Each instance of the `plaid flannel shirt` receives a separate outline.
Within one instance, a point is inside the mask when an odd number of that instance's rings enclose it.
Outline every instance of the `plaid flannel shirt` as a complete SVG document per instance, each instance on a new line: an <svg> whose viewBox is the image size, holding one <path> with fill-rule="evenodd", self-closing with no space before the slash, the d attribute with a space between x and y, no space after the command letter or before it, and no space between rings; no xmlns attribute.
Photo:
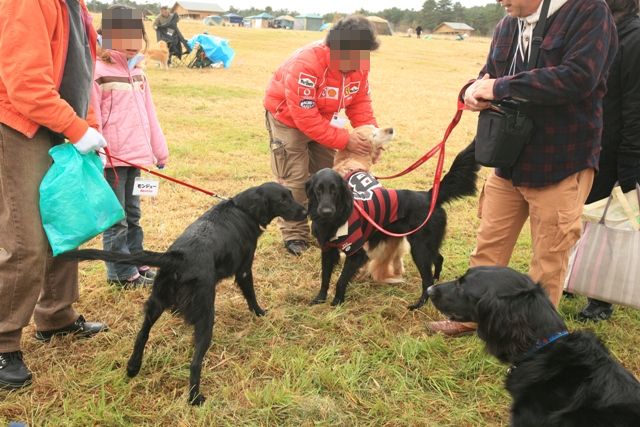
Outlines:
<svg viewBox="0 0 640 427"><path fill-rule="evenodd" d="M556 183L571 175L587 168L597 168L598 164L603 120L602 100L606 92L606 78L617 49L617 36L614 22L608 7L603 0L570 0L547 19L547 28L541 48L537 68L526 72L525 65L518 59L515 74L507 75L514 56L518 24L516 18L506 16L496 26L487 62L479 77L487 73L496 80L494 87L495 99L512 98L528 102L528 113L535 123L536 127L532 140L525 148L517 162L512 168L495 170L499 176L509 179L517 186L540 187Z"/></svg>

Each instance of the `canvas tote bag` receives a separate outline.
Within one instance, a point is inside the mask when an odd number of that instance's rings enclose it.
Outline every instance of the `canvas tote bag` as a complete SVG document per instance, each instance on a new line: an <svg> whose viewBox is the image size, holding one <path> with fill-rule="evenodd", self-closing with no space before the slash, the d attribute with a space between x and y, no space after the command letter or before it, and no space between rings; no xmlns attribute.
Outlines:
<svg viewBox="0 0 640 427"><path fill-rule="evenodd" d="M585 206L583 215L584 227L583 234L578 242L570 259L566 283L567 291L604 301L633 307L640 308L640 185L636 185L636 190L623 194L620 187L616 186L610 197Z"/></svg>

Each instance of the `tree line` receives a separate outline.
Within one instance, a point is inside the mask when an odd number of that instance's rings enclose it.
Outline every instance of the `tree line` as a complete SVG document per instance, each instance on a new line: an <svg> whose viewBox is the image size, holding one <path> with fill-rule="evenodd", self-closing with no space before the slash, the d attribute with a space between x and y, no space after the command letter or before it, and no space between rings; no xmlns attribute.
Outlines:
<svg viewBox="0 0 640 427"><path fill-rule="evenodd" d="M497 3L467 8L460 3L449 0L425 0L421 10L405 9L394 7L385 9L381 11L373 11L362 9L355 12L366 16L373 15L379 16L389 21L396 32L403 32L410 28L421 26L427 33L433 30L442 22L460 22L468 24L476 30L474 34L479 35L490 35L498 21L504 16L504 9ZM253 8L245 9L238 9L231 6L228 11L246 17L266 12L274 16L287 15L295 16L299 14L296 10L266 8L262 9ZM132 0L118 0L119 3L146 10L154 14L159 13L160 3L139 4ZM87 5L91 11L99 12L110 5L109 1L89 0ZM325 22L335 22L345 15L340 13L328 13L322 16Z"/></svg>

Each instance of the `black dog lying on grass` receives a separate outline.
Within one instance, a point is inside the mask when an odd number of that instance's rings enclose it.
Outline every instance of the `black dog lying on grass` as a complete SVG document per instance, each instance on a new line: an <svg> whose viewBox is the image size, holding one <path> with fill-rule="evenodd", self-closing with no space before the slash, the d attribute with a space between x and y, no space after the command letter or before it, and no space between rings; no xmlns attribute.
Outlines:
<svg viewBox="0 0 640 427"><path fill-rule="evenodd" d="M210 209L188 227L164 253L146 251L132 255L96 250L77 250L58 255L65 258L101 260L138 265L150 265L160 267L149 298L146 303L144 323L137 337L133 352L127 364L127 373L130 378L136 376L140 370L144 348L153 325L166 309L180 313L187 323L194 325L195 350L190 368L189 402L195 405L203 404L205 397L199 392L202 362L205 354L211 343L214 319L215 286L221 279L234 276L251 310L259 317L266 313L258 304L255 294L252 273L252 266L258 238L266 226L276 217L280 216L287 220L304 220L308 214L303 206L295 202L290 191L275 183L266 183L240 193L228 201L224 201Z"/></svg>
<svg viewBox="0 0 640 427"><path fill-rule="evenodd" d="M478 322L477 334L486 344L487 351L503 362L511 364L506 381L506 387L513 399L511 414L512 427L534 426L557 427L640 426L640 382L613 359L604 345L590 332L567 332L565 324L541 287L525 275L504 267L474 267L457 280L430 287L429 294L435 307L453 320Z"/></svg>
<svg viewBox="0 0 640 427"><path fill-rule="evenodd" d="M424 227L407 237L411 250L411 254L421 276L422 284L422 293L417 302L408 307L414 310L422 306L428 299L427 288L434 283L434 277L438 278L442 266L443 258L439 253L446 227L446 214L442 204L461 197L475 194L477 175L479 167L475 160L475 142L471 144L457 155L449 171L442 180L436 206L430 219ZM317 296L313 299L312 304L322 303L326 300L332 272L339 260L340 249L333 244L334 237L350 218L354 209L354 195L348 184L335 170L323 169L314 174L306 184L306 191L309 202L309 212L312 222L312 233L323 250L322 255L322 268L321 287ZM392 220L386 221L385 229L395 233L406 233L418 227L425 219L431 205L431 191L390 190L382 196L394 200L393 204L397 209ZM361 238L368 244L367 250L350 245L342 248L348 255L336 285L336 293L331 305L336 305L344 302L347 285L357 272L368 260L367 251L375 250L378 245L384 244L388 236L374 229L370 236ZM380 190L380 186L375 181L372 186L359 193L358 197ZM389 218L389 209L385 208L387 212L385 217ZM372 182L374 178L366 178ZM435 266L435 273L431 270Z"/></svg>

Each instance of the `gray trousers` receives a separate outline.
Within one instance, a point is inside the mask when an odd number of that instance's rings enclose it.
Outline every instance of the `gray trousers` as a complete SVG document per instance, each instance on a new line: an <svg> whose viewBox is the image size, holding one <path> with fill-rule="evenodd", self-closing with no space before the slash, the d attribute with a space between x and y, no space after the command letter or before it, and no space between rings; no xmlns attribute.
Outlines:
<svg viewBox="0 0 640 427"><path fill-rule="evenodd" d="M126 214L125 218L108 229L103 234L103 250L125 253L139 252L143 250L143 231L139 223L141 218L140 197L132 195L135 178L140 176L140 170L132 167L105 168L105 178L111 186ZM106 262L108 280L115 280L124 281L133 276L138 272L137 266ZM118 181L116 186L116 172L118 177Z"/></svg>

